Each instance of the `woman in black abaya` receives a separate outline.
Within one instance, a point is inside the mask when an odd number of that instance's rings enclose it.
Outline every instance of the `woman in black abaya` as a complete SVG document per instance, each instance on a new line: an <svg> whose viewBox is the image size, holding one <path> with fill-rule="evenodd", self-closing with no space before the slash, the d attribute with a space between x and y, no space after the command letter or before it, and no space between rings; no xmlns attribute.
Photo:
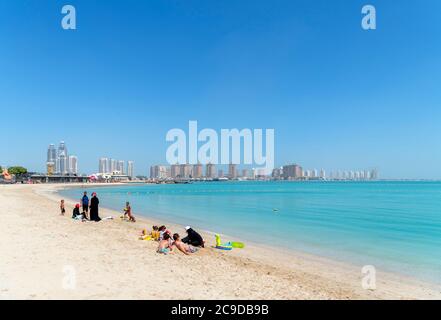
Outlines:
<svg viewBox="0 0 441 320"><path fill-rule="evenodd" d="M97 197L96 193L94 192L90 201L90 219L91 221L95 221L97 222L101 220L99 216L99 200Z"/></svg>

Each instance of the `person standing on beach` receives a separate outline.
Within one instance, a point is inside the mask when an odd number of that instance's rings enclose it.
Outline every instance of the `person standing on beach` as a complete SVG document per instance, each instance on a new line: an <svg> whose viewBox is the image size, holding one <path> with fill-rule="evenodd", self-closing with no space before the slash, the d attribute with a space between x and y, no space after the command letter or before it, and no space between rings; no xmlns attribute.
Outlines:
<svg viewBox="0 0 441 320"><path fill-rule="evenodd" d="M129 219L129 221L133 222L136 222L136 220L132 213L131 207L129 202L126 202L126 206L124 210L124 219L127 215Z"/></svg>
<svg viewBox="0 0 441 320"><path fill-rule="evenodd" d="M65 203L64 198L62 201L61 199L60 206L60 211L62 216L64 216L65 212Z"/></svg>
<svg viewBox="0 0 441 320"><path fill-rule="evenodd" d="M93 221L97 222L101 221L100 217L99 216L99 198L98 200L97 195L94 191L94 193L92 193L92 197L90 201L90 220Z"/></svg>
<svg viewBox="0 0 441 320"><path fill-rule="evenodd" d="M86 219L88 218L87 213L88 215L89 205L89 199L87 195L87 192L84 192L84 194L81 200L83 212Z"/></svg>

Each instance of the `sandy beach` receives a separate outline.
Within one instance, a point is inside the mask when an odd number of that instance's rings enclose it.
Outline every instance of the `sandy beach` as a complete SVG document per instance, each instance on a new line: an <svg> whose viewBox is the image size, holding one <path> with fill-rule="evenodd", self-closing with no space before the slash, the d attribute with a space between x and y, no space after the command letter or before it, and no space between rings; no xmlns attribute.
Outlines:
<svg viewBox="0 0 441 320"><path fill-rule="evenodd" d="M58 207L60 198L55 192L64 185L0 185L0 209L2 216L0 227L1 258L0 263L0 299L7 299L441 299L440 288L395 274L385 273L377 270L377 290L366 290L362 288L361 266L354 266L300 253L284 252L257 245L249 245L244 249L225 252L212 248L214 241L212 234L203 234L208 243L208 247L189 257L179 253L164 256L156 253L156 242L137 240L140 230L162 222L146 219L138 219L137 223L124 222L119 219L120 213L101 208L100 217L112 216L118 219L98 223L73 221L70 217L74 203L66 200L67 216L60 216ZM183 226L169 225L170 230L184 234Z"/></svg>

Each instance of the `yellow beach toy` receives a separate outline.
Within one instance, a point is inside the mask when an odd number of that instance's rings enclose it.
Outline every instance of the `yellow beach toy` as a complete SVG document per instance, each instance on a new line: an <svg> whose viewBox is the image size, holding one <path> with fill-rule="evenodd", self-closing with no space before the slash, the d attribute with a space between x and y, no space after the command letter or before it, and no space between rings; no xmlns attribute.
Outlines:
<svg viewBox="0 0 441 320"><path fill-rule="evenodd" d="M222 244L220 237L221 236L217 234L215 235L216 243L216 248L222 250L232 250L233 247L228 243Z"/></svg>
<svg viewBox="0 0 441 320"><path fill-rule="evenodd" d="M245 244L241 242L230 242L224 243L222 244L220 237L221 236L217 234L215 235L216 241L216 247L217 249L226 250L232 250L232 248L244 248L245 246Z"/></svg>
<svg viewBox="0 0 441 320"><path fill-rule="evenodd" d="M139 236L139 240L144 240L146 241L153 240L152 236L148 234L147 233L146 229L143 229L140 238Z"/></svg>
<svg viewBox="0 0 441 320"><path fill-rule="evenodd" d="M245 244L241 242L230 242L233 248L244 248L245 246Z"/></svg>

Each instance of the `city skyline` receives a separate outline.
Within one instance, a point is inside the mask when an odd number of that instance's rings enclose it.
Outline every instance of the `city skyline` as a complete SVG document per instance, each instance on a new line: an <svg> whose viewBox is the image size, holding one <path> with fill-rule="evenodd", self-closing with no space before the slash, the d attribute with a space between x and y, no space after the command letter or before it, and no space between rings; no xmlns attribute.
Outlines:
<svg viewBox="0 0 441 320"><path fill-rule="evenodd" d="M95 174L102 174L126 176L133 179L137 176L145 176L154 179L173 179L177 178L186 179L200 179L205 178L210 179L227 178L231 180L239 178L245 178L254 179L257 177L265 177L274 179L291 180L297 180L302 179L313 180L317 179L326 180L378 180L378 168L366 170L343 170L339 169L327 172L325 169L305 169L297 164L287 164L280 167L275 167L269 175L263 168L254 168L248 169L247 166L241 166L237 164L222 165L209 163L205 166L205 172L203 171L204 167L201 163L193 164L151 165L149 169L149 174L145 175L136 175L134 169L134 161L127 161L127 167L125 167L126 160L118 160L106 157L99 157L98 172L90 173L82 173L86 175ZM61 141L58 148L58 153L55 144L50 144L47 150L47 159L46 166L48 175L58 174L69 175L78 175L78 157L72 155L68 155L66 143ZM227 167L229 172L225 176L223 169L218 168Z"/></svg>
<svg viewBox="0 0 441 320"><path fill-rule="evenodd" d="M56 149L55 144L50 144L47 149L46 166L46 170L47 174L51 175L55 174L62 175L78 175L78 157L75 155L69 155L67 147L65 141L61 141L59 144L58 149Z"/></svg>
<svg viewBox="0 0 441 320"><path fill-rule="evenodd" d="M98 171L93 173L93 174L97 173L102 174L110 174L117 173L120 175L125 175L131 178L135 177L134 165L134 161L127 161L127 166L125 165L126 161L124 160L117 160L112 158L104 157L99 158Z"/></svg>
<svg viewBox="0 0 441 320"><path fill-rule="evenodd" d="M67 139L69 150L75 150L80 173L96 172L96 161L103 155L111 155L115 159L132 159L136 165L134 175L148 175L150 165L166 162L166 134L171 128L185 128L190 120L197 120L201 128L210 128L217 131L223 128L273 128L275 132L275 166L279 167L294 161L312 169L355 171L378 168L383 178L402 179L441 179L441 149L437 148L440 132L441 111L439 107L441 95L436 84L441 81L441 45L438 40L441 29L437 14L441 8L440 1L429 0L415 8L412 1L404 0L399 3L404 9L397 15L397 4L384 1L378 4L378 30L368 31L361 29L361 9L366 1L280 1L276 7L270 2L235 1L230 3L204 2L191 2L184 4L127 0L123 3L110 2L104 7L92 1L72 0L79 13L77 31L65 31L60 26L60 7L58 2L0 2L0 12L6 13L1 20L0 37L5 40L0 54L1 88L0 105L7 107L7 118L30 124L16 129L16 121L5 121L0 128L0 132L6 139L6 151L0 154L0 164L8 166L21 165L32 171L45 172L43 151L54 137ZM71 119L84 119L85 123L71 124ZM31 26L23 27L23 21L28 21L33 17ZM145 19L138 19L141 11Z"/></svg>
<svg viewBox="0 0 441 320"><path fill-rule="evenodd" d="M121 175L126 175L132 179L138 176L142 176L160 178L222 178L235 179L239 177L266 176L274 178L279 177L283 177L287 180L288 177L297 178L327 178L337 180L370 180L368 176L372 175L374 180L378 178L378 169L350 170L333 169L326 176L326 169L320 168L320 174L318 169L304 169L300 166L296 164L292 165L287 164L280 167L275 167L271 173L263 173L264 168L254 168L249 165L231 164L227 165L217 164L210 164L205 165L205 175L203 172L203 165L199 163L193 164L151 165L145 174L135 174L134 161L129 160L125 166L126 161L105 157L99 158L98 171L85 172L79 173L78 168L78 157L73 155L69 155L65 141L61 141L57 150L54 144L50 144L47 150L46 173L51 174L70 174L74 175L107 174L119 173ZM225 176L223 168L227 168L227 173ZM248 175L251 169L252 175Z"/></svg>
<svg viewBox="0 0 441 320"><path fill-rule="evenodd" d="M205 173L202 164L185 164L163 165L154 165L150 167L150 173L149 178L156 180L191 179L216 179L223 178L231 180L242 179L258 179L289 180L335 180L358 181L371 181L380 179L379 172L377 168L359 170L340 170L330 171L328 175L325 169L305 169L301 166L297 164L289 164L273 169L271 174L267 174L265 168L245 168L236 164L232 164L228 165L228 172L225 176L222 169L217 170L218 165L209 163L205 165Z"/></svg>

